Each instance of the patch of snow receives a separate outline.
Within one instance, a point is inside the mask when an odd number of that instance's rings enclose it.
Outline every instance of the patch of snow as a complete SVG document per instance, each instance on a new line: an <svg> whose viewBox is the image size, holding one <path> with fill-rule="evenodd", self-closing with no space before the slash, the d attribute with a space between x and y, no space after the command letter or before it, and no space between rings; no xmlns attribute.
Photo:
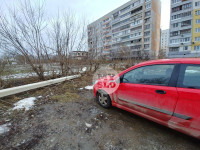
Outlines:
<svg viewBox="0 0 200 150"><path fill-rule="evenodd" d="M85 125L89 128L93 127L92 126L92 124L85 123Z"/></svg>
<svg viewBox="0 0 200 150"><path fill-rule="evenodd" d="M87 67L85 67L81 69L83 70L81 71L85 72L87 69Z"/></svg>
<svg viewBox="0 0 200 150"><path fill-rule="evenodd" d="M93 86L86 86L85 89L90 90L94 89L93 88Z"/></svg>
<svg viewBox="0 0 200 150"><path fill-rule="evenodd" d="M82 68L81 72L80 70L79 73L83 73L87 71L87 67L83 67L85 68Z"/></svg>
<svg viewBox="0 0 200 150"><path fill-rule="evenodd" d="M34 97L29 97L31 98L26 98L22 100L21 100L14 104L15 108L14 106L13 110L25 109L25 111L29 110L30 108L34 106L34 101L37 99Z"/></svg>
<svg viewBox="0 0 200 150"><path fill-rule="evenodd" d="M0 125L0 135L10 131L10 128L8 126L12 124L3 124L5 125Z"/></svg>
<svg viewBox="0 0 200 150"><path fill-rule="evenodd" d="M83 90L83 88L79 88L79 90Z"/></svg>

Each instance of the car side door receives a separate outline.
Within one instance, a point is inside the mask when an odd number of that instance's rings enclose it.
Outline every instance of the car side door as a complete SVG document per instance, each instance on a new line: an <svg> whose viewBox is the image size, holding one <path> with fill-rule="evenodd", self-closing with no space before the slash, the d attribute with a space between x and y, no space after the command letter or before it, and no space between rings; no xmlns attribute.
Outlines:
<svg viewBox="0 0 200 150"><path fill-rule="evenodd" d="M180 73L177 85L177 89L179 96L179 97L173 116L170 121L171 122L170 124L176 128L181 130L186 131L190 134L200 137L200 63L199 65L191 64L182 64L181 66Z"/></svg>
<svg viewBox="0 0 200 150"><path fill-rule="evenodd" d="M120 105L130 108L139 112L147 115L151 117L165 121L169 120L174 112L175 106L177 102L178 96L177 92L176 87L170 86L170 81L172 81L172 75L175 71L176 65L174 64L158 64L154 65L144 66L137 68L136 68L124 74L121 78L121 82L116 92L117 98L117 103Z"/></svg>

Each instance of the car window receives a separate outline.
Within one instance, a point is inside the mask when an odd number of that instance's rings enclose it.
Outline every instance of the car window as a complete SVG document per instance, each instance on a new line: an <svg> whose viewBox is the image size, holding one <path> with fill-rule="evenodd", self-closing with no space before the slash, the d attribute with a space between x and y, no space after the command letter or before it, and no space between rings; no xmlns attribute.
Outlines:
<svg viewBox="0 0 200 150"><path fill-rule="evenodd" d="M151 66L147 66L138 68L131 71L125 74L124 75L122 82L125 83L145 84L156 85L162 85L167 86L169 83L173 70L175 65L153 65Z"/></svg>
<svg viewBox="0 0 200 150"><path fill-rule="evenodd" d="M182 68L183 71L182 82L182 83L181 87L192 88L198 88L199 90L200 86L200 65L189 65Z"/></svg>

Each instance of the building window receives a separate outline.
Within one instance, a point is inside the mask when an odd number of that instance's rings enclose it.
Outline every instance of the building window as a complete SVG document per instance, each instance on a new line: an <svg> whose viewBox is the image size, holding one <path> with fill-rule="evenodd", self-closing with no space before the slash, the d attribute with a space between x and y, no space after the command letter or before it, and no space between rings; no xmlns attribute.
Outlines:
<svg viewBox="0 0 200 150"><path fill-rule="evenodd" d="M132 13L129 12L127 13L126 13L120 17L123 18L128 16Z"/></svg>
<svg viewBox="0 0 200 150"><path fill-rule="evenodd" d="M150 47L150 45L148 44L144 44L144 48L146 49Z"/></svg>
<svg viewBox="0 0 200 150"><path fill-rule="evenodd" d="M150 38L144 38L144 42L149 42L150 40Z"/></svg>
<svg viewBox="0 0 200 150"><path fill-rule="evenodd" d="M138 27L133 28L132 27L131 32L134 32L142 29L142 26L140 26Z"/></svg>
<svg viewBox="0 0 200 150"><path fill-rule="evenodd" d="M196 2L195 1L195 6L200 6L200 1Z"/></svg>
<svg viewBox="0 0 200 150"><path fill-rule="evenodd" d="M106 18L108 19L103 20L103 22L106 22L110 20L110 18Z"/></svg>
<svg viewBox="0 0 200 150"><path fill-rule="evenodd" d="M196 24L200 24L200 19L196 19L195 22Z"/></svg>
<svg viewBox="0 0 200 150"><path fill-rule="evenodd" d="M122 32L122 35L126 35L126 34L130 33L130 30L126 30Z"/></svg>
<svg viewBox="0 0 200 150"><path fill-rule="evenodd" d="M120 34L121 33L117 33L113 34L113 37L119 36Z"/></svg>
<svg viewBox="0 0 200 150"><path fill-rule="evenodd" d="M198 10L196 11L195 12L196 15L200 15L200 10Z"/></svg>
<svg viewBox="0 0 200 150"><path fill-rule="evenodd" d="M180 30L180 34L183 35L181 34L186 34L191 33L191 29L187 29L183 30Z"/></svg>
<svg viewBox="0 0 200 150"><path fill-rule="evenodd" d="M145 23L149 23L150 22L150 18L146 18L145 21Z"/></svg>
<svg viewBox="0 0 200 150"><path fill-rule="evenodd" d="M174 23L173 25L172 23L173 28L179 27L178 26L179 24L178 23Z"/></svg>
<svg viewBox="0 0 200 150"><path fill-rule="evenodd" d="M189 20L181 22L181 27L188 26L192 25L191 24L191 20Z"/></svg>
<svg viewBox="0 0 200 150"><path fill-rule="evenodd" d="M198 51L199 49L200 51L200 45L196 46L194 46L194 50Z"/></svg>
<svg viewBox="0 0 200 150"><path fill-rule="evenodd" d="M182 43L189 42L190 40L190 38L188 37L184 38L181 38L180 41Z"/></svg>
<svg viewBox="0 0 200 150"><path fill-rule="evenodd" d="M195 41L198 42L200 41L200 37L195 37Z"/></svg>
<svg viewBox="0 0 200 150"><path fill-rule="evenodd" d="M172 20L179 19L183 17L186 17L191 16L192 12L191 14L191 11L187 11L189 12L186 12L175 15L172 16Z"/></svg>
<svg viewBox="0 0 200 150"><path fill-rule="evenodd" d="M131 14L134 14L140 12L142 10L142 6L140 7L135 9L131 11Z"/></svg>
<svg viewBox="0 0 200 150"><path fill-rule="evenodd" d="M150 35L150 31L146 31L148 32L144 32L145 37L146 36L149 36Z"/></svg>
<svg viewBox="0 0 200 150"><path fill-rule="evenodd" d="M182 10L182 8L183 7L180 6L172 8L172 13Z"/></svg>
<svg viewBox="0 0 200 150"><path fill-rule="evenodd" d="M188 9L192 7L192 3L191 2L183 5L182 4L182 9Z"/></svg>
<svg viewBox="0 0 200 150"><path fill-rule="evenodd" d="M139 0L135 2L135 4L134 2L132 6L135 7L139 5L139 4L143 2L144 1Z"/></svg>
<svg viewBox="0 0 200 150"><path fill-rule="evenodd" d="M130 9L132 7L129 6L125 8L120 11L122 13Z"/></svg>
<svg viewBox="0 0 200 150"><path fill-rule="evenodd" d="M149 5L148 3L145 7L145 9L147 9L151 8L151 2Z"/></svg>
<svg viewBox="0 0 200 150"><path fill-rule="evenodd" d="M182 0L172 0L172 4L174 4L180 2Z"/></svg>
<svg viewBox="0 0 200 150"><path fill-rule="evenodd" d="M169 50L169 51L174 52L175 52L179 51L179 47L171 47Z"/></svg>
<svg viewBox="0 0 200 150"><path fill-rule="evenodd" d="M186 46L182 49L187 50L188 50L188 46Z"/></svg>
<svg viewBox="0 0 200 150"><path fill-rule="evenodd" d="M119 23L113 24L112 27L114 28L120 25L120 21Z"/></svg>
<svg viewBox="0 0 200 150"><path fill-rule="evenodd" d="M170 37L178 36L178 31L174 31L176 32L172 32L170 33Z"/></svg>
<svg viewBox="0 0 200 150"><path fill-rule="evenodd" d="M146 25L145 26L144 28L145 30L150 29L150 24Z"/></svg>
<svg viewBox="0 0 200 150"><path fill-rule="evenodd" d="M131 37L129 36L124 36L126 37L122 37L121 40L129 39Z"/></svg>
<svg viewBox="0 0 200 150"><path fill-rule="evenodd" d="M195 28L195 33L200 33L200 28Z"/></svg>
<svg viewBox="0 0 200 150"><path fill-rule="evenodd" d="M131 26L134 26L142 23L142 20L138 20L132 23L131 22Z"/></svg>
<svg viewBox="0 0 200 150"><path fill-rule="evenodd" d="M147 11L149 12L145 12L145 17L150 16L151 15L151 11Z"/></svg>
<svg viewBox="0 0 200 150"><path fill-rule="evenodd" d="M174 44L178 43L178 39L174 39L170 40L171 45L172 44Z"/></svg>
<svg viewBox="0 0 200 150"><path fill-rule="evenodd" d="M130 18L129 18L127 19L126 19L120 22L122 24L126 23L130 21Z"/></svg>

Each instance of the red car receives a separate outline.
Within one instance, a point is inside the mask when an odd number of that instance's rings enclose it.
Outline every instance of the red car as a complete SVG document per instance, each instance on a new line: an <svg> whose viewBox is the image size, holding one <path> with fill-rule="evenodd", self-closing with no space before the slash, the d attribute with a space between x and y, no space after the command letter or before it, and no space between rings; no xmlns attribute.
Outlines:
<svg viewBox="0 0 200 150"><path fill-rule="evenodd" d="M116 76L107 78L107 77L102 78L95 82L94 87L94 95L97 101L102 107L107 108L114 106L130 112L171 128L186 134L200 139L200 59L166 59L164 60L158 60L141 63L130 68L120 73Z"/></svg>

